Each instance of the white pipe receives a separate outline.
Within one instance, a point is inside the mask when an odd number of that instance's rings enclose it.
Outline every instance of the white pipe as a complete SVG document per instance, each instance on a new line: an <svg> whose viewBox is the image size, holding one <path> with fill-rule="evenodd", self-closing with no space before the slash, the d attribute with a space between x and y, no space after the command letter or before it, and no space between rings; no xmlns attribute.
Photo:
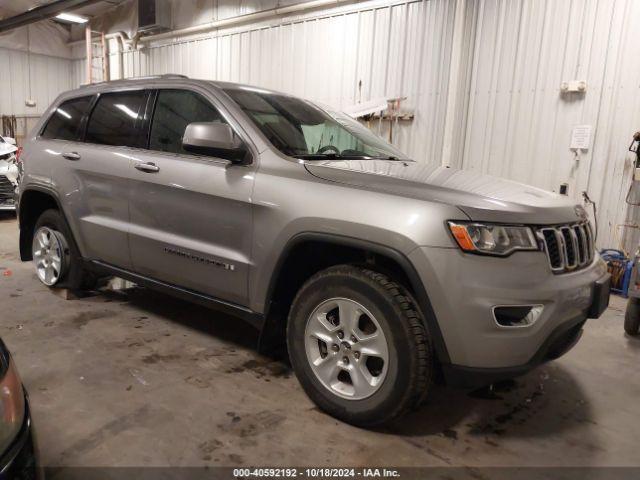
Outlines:
<svg viewBox="0 0 640 480"><path fill-rule="evenodd" d="M275 16L288 14L316 8L331 6L337 6L341 4L354 2L354 0L313 0L308 2L295 4L284 7L278 7L253 13L210 22L194 26L153 35L144 36L140 37L140 42L146 42L199 33L223 27L227 27L233 25L241 23L252 22Z"/></svg>
<svg viewBox="0 0 640 480"><path fill-rule="evenodd" d="M85 44L86 54L86 83L91 85L92 81L92 37L91 30L88 24L85 29L85 40L86 46Z"/></svg>
<svg viewBox="0 0 640 480"><path fill-rule="evenodd" d="M104 34L107 40L112 39L118 39L124 44L128 44L135 40L137 41L138 34L131 39L126 33L122 31L117 32ZM84 40L77 40L75 41L71 41L66 43L67 46L72 47L84 43ZM95 33L101 33L100 31Z"/></svg>
<svg viewBox="0 0 640 480"><path fill-rule="evenodd" d="M457 0L455 8L454 29L452 44L451 60L449 69L448 92L445 113L445 120L441 161L443 166L448 167L452 166L454 145L462 142L459 136L465 133L456 131L456 115L460 96L463 94L459 84L463 74L464 50L464 41L466 14L467 4L466 0Z"/></svg>

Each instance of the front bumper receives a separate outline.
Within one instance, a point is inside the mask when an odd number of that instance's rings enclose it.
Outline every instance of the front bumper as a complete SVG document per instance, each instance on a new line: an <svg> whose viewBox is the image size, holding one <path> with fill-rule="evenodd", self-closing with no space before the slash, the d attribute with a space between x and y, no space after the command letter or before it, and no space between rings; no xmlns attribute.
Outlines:
<svg viewBox="0 0 640 480"><path fill-rule="evenodd" d="M29 406L27 397L25 397L25 418L21 429L16 438L7 450L1 454L0 461L0 479L31 480L37 480L43 478L42 472L39 466L38 459L38 454L34 430L32 424Z"/></svg>
<svg viewBox="0 0 640 480"><path fill-rule="evenodd" d="M11 180L4 174L0 173L0 211L16 211L16 199L17 197L16 192L17 184Z"/></svg>
<svg viewBox="0 0 640 480"><path fill-rule="evenodd" d="M458 249L422 247L413 251L409 257L421 277L430 299L450 360L442 366L447 382L455 384L473 386L519 375L547 360L560 356L579 340L582 326L589 316L596 316L592 310L595 294L599 293L598 303L606 307L608 292L607 286L595 288L596 282L607 278L606 265L596 256L592 264L579 271L557 275L552 273L544 252L518 252L506 258L465 254ZM493 306L542 305L543 309L538 319L531 326L506 328L497 324L493 314Z"/></svg>

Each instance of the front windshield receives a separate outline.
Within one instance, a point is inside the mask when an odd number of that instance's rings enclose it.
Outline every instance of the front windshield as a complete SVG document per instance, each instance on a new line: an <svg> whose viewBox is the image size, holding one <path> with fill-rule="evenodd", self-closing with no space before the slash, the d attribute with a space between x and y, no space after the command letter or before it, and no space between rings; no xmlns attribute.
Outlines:
<svg viewBox="0 0 640 480"><path fill-rule="evenodd" d="M379 138L364 126L344 114L322 110L311 103L294 97L249 89L228 88L224 90L244 111L274 146L287 155L308 159L337 158L342 159L347 158L364 159L368 158L385 159L406 159L405 155L386 142Z"/></svg>

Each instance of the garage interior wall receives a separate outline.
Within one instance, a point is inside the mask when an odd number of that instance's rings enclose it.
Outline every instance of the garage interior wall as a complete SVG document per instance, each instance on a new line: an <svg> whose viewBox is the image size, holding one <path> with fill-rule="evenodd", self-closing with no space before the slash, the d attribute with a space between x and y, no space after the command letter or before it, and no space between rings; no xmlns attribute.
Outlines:
<svg viewBox="0 0 640 480"><path fill-rule="evenodd" d="M302 14L210 33L198 38L182 38L157 44L145 45L134 51L126 51L122 60L125 77L172 73L180 73L193 77L239 82L281 90L341 108L374 98L389 97L407 97L402 109L420 112L412 123L401 122L394 133L395 142L403 150L422 159L439 157L442 146L447 81L455 3L448 0L431 0L427 2L369 2ZM112 54L109 60L111 78L121 78L119 58ZM85 68L84 59L80 59L73 68L77 83L83 79ZM184 25L187 5L191 2L180 2L181 18ZM247 13L247 3L237 3L238 15ZM223 19L233 15L226 6L219 14ZM211 17L194 8L201 22ZM375 123L374 130L382 128L381 133L386 133L386 126ZM83 44L74 47L78 55L83 55ZM276 6L267 4L262 2L261 8Z"/></svg>
<svg viewBox="0 0 640 480"><path fill-rule="evenodd" d="M61 92L73 88L76 84L75 78L71 75L73 64L71 56L71 49L67 44L69 40L68 32L61 27L47 22L42 22L0 34L0 115L15 115L17 122L16 137L20 143L47 108ZM28 105L26 101L34 101L35 105Z"/></svg>
<svg viewBox="0 0 640 480"><path fill-rule="evenodd" d="M640 237L636 224L640 219L637 207L629 207L625 201L633 172L632 157L627 151L633 133L640 128L640 63L634 60L640 56L640 23L640 2L629 0L438 0L403 1L373 0L351 2L266 18L258 22L208 30L197 35L178 35L151 42L138 42L138 48L119 53L119 42L109 40L109 70L111 79L166 73L182 73L191 77L242 82L285 91L340 108L380 97L406 97L401 108L415 116L394 126L394 144L418 161L437 162L512 179L556 191L566 182L570 196L581 202L584 190L598 205L598 247L622 247L632 252ZM173 29L177 29L292 4L300 1L248 0L237 2L222 0L171 0ZM108 34L123 30L130 36L135 33L135 4L130 2L91 23ZM73 65L49 88L62 90L83 83L85 77L84 44L78 41L72 46ZM576 155L569 147L572 127L592 125L591 148ZM562 94L560 84L574 79L587 81L587 92ZM373 121L372 128L386 136L388 126ZM54 61L37 60L51 69ZM633 200L640 200L640 192L631 191ZM95 68L95 78L100 79L100 68ZM4 94L3 99L21 98Z"/></svg>
<svg viewBox="0 0 640 480"><path fill-rule="evenodd" d="M625 201L633 175L633 157L628 150L634 132L640 130L640 24L633 19L640 18L640 2L632 0L479 0L468 4L476 29L473 48L471 80L468 89L468 108L463 138L464 154L457 160L463 168L502 176L557 192L561 183L569 183L569 194L577 200L585 189L598 206L598 247L618 247L622 238L624 247L633 254L640 238L637 227L618 227L626 222L636 226L640 216L640 207L628 207ZM591 149L577 156L569 149L572 128L576 125L592 125ZM586 93L560 94L560 83L570 80L585 80L588 86ZM631 200L639 204L640 196L631 191Z"/></svg>

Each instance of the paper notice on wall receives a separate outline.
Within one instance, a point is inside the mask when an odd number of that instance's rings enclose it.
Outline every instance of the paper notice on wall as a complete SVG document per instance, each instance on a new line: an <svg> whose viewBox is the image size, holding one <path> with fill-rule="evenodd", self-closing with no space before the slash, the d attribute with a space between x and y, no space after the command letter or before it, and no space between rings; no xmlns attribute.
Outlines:
<svg viewBox="0 0 640 480"><path fill-rule="evenodd" d="M592 125L579 125L573 127L571 137L571 143L570 148L575 150L579 149L584 150L589 150L591 142Z"/></svg>

